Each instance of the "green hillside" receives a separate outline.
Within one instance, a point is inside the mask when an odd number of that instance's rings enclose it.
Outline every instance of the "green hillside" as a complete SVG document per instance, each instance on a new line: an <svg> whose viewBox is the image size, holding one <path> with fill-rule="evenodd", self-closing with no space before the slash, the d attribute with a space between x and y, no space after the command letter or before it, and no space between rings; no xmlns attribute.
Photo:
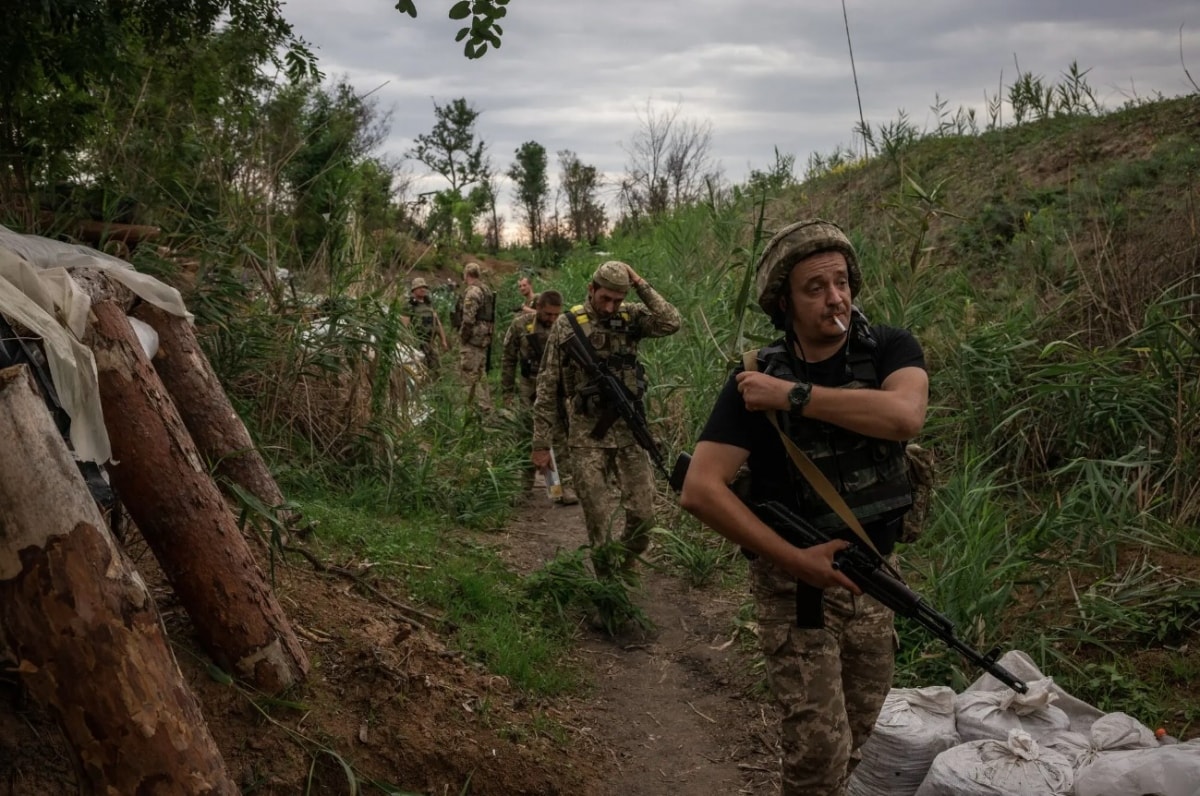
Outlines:
<svg viewBox="0 0 1200 796"><path fill-rule="evenodd" d="M993 643L1027 650L1060 683L1084 700L1196 735L1200 709L1194 646L1200 624L1200 411L1200 96L1145 104L1107 115L1058 117L975 135L918 136L865 162L840 162L767 199L762 216L766 232L799 217L818 215L846 225L863 254L866 286L858 300L871 319L913 328L926 347L931 373L931 412L922 441L938 455L940 483L925 534L903 557L934 603L951 614L982 649ZM614 251L665 272L651 275L674 298L687 295L688 336L657 358L666 424L681 447L694 437L732 353L748 344L737 337L745 270L754 248L755 196L747 189L741 207L697 209L614 246ZM913 631L905 633L901 683L910 685L974 677ZM760 313L747 311L749 339L766 332Z"/></svg>

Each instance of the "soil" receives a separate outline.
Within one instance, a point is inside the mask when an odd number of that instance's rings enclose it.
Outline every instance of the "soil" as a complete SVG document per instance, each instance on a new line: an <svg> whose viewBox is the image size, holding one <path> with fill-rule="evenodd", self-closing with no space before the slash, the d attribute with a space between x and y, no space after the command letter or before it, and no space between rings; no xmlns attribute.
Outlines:
<svg viewBox="0 0 1200 796"><path fill-rule="evenodd" d="M279 701L213 679L205 658L196 651L189 622L168 588L155 578L153 558L133 542L129 549L154 591L186 680L196 693L232 776L247 794L351 794L353 781L366 793L511 795L544 794L660 796L683 793L758 795L776 792L776 718L751 669L750 657L730 636L741 595L691 589L678 579L646 567L635 597L654 625L616 638L583 626L574 655L595 686L582 695L552 700L533 700L448 648L430 623L352 562L328 561L337 568L320 571L299 555L276 569L276 590L312 662L310 680ZM78 792L71 752L48 713L30 702L15 679L0 672L0 795L33 796ZM580 507L553 506L540 490L531 493L503 532L478 535L520 573L534 571L561 549L574 549L586 541Z"/></svg>

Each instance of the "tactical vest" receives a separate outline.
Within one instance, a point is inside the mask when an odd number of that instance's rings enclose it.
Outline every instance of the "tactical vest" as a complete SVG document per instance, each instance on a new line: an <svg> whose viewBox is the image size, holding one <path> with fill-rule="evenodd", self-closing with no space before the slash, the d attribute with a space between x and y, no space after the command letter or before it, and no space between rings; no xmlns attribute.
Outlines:
<svg viewBox="0 0 1200 796"><path fill-rule="evenodd" d="M410 296L409 301L414 327L414 332L419 341L426 342L433 338L435 326L435 311L429 299L421 300Z"/></svg>
<svg viewBox="0 0 1200 796"><path fill-rule="evenodd" d="M545 347L545 337L537 334L537 318L535 314L524 326L523 342L520 348L521 356L519 363L521 375L525 378L532 379L537 377L542 357Z"/></svg>
<svg viewBox="0 0 1200 796"><path fill-rule="evenodd" d="M913 503L903 443L864 436L832 424L779 411L777 415L782 431L805 452L838 490L856 516L865 524L886 514L901 512ZM754 476L755 488L764 487L769 491L783 489L795 496L802 514L819 529L841 528L844 524L789 459L788 468L789 482L785 484L770 475L763 480L757 472ZM875 359L876 341L865 324L855 323L851 333L846 368L847 383L841 389L879 388L879 381ZM791 358L784 342L759 350L758 365L763 373L795 381Z"/></svg>
<svg viewBox="0 0 1200 796"><path fill-rule="evenodd" d="M599 356L605 363L610 372L624 383L639 405L647 387L644 369L637 357L637 335L632 323L633 317L627 310L620 310L606 318L593 323L582 305L575 305L570 310ZM577 411L585 414L594 415L599 413L599 394L585 386L576 396Z"/></svg>
<svg viewBox="0 0 1200 796"><path fill-rule="evenodd" d="M482 287L483 295L483 299L480 307L477 313L476 322L493 323L495 318L495 307L496 297L495 293L486 287Z"/></svg>

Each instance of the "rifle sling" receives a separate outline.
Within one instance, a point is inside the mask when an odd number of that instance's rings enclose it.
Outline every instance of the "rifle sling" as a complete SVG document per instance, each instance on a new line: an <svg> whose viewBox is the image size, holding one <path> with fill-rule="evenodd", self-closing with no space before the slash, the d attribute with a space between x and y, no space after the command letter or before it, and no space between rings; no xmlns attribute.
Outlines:
<svg viewBox="0 0 1200 796"><path fill-rule="evenodd" d="M881 561L885 560L847 504L829 480L804 451L795 444L783 431L773 411L767 411L767 417L778 433L789 455L801 473L825 501L846 524ZM757 371L758 350L749 350L743 353L743 364L746 371L751 372Z"/></svg>

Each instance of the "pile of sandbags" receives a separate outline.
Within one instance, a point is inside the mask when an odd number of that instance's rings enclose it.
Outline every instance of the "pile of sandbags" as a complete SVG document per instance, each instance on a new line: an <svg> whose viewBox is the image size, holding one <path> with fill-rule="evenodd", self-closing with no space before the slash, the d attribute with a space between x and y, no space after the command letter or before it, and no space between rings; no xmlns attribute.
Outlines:
<svg viewBox="0 0 1200 796"><path fill-rule="evenodd" d="M1028 693L1019 694L986 674L957 696L949 688L892 689L847 789L850 796L1020 796L1198 796L1200 792L1200 739L1184 744L1162 745L1149 728L1123 713L1105 713L1070 695L1041 673L1025 653L1014 650L1000 659L1000 664L1029 685Z"/></svg>

